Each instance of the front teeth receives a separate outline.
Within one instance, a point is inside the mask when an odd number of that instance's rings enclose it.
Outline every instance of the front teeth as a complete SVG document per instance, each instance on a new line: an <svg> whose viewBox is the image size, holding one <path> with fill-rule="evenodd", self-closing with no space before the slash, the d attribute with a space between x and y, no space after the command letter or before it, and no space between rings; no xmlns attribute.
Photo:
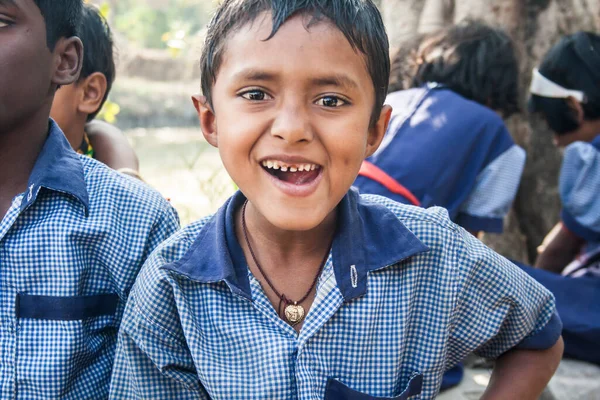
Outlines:
<svg viewBox="0 0 600 400"><path fill-rule="evenodd" d="M291 165L276 161L267 160L262 162L263 167L270 169L280 170L284 172L291 171L289 172L308 171L312 171L320 167L315 164L297 164Z"/></svg>

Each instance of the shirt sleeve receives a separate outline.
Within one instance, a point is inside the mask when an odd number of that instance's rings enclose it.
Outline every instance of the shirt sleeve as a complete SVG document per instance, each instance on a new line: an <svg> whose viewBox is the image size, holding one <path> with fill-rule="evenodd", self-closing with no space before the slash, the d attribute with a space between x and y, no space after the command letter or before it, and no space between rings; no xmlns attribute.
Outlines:
<svg viewBox="0 0 600 400"><path fill-rule="evenodd" d="M180 223L178 215L175 209L165 199L162 211L161 212L148 236L146 252L145 253L144 260L162 243L180 229Z"/></svg>
<svg viewBox="0 0 600 400"><path fill-rule="evenodd" d="M119 333L110 391L110 399L209 399L199 380L191 354L184 337L171 287L165 281L159 282L156 276L167 274L163 271L157 271L153 274L143 272L135 285L129 298ZM151 316L148 309L154 309ZM161 316L160 322L155 318Z"/></svg>
<svg viewBox="0 0 600 400"><path fill-rule="evenodd" d="M483 169L477 177L475 186L466 200L461 206L456 222L469 231L502 232L503 228L503 220L510 210L518 189L526 160L526 152L517 145L513 145L495 159Z"/></svg>
<svg viewBox="0 0 600 400"><path fill-rule="evenodd" d="M582 142L575 142L568 146L565 150L559 181L559 191L563 207L562 214L563 223L572 232L588 242L600 242L600 197L598 193L600 186L600 151L591 144Z"/></svg>
<svg viewBox="0 0 600 400"><path fill-rule="evenodd" d="M449 340L449 363L453 365L471 352L487 358L496 358L512 348L535 349L546 349L552 347L560 337L562 324L556 312L555 300L550 292L514 264L497 254L466 232L462 231L465 245L459 265L459 273L457 277L457 301L453 317Z"/></svg>

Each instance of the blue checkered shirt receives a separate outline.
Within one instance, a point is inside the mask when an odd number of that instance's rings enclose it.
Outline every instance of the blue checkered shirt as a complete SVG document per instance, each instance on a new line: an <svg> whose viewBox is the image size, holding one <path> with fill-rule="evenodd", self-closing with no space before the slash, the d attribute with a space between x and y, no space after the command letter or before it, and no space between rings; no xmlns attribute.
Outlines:
<svg viewBox="0 0 600 400"><path fill-rule="evenodd" d="M159 194L142 183L111 170L99 162L75 153L58 127L51 120L48 137L30 176L27 190L14 198L0 226L0 399L107 399L118 329L129 291L142 264L154 248L178 229L178 219L174 210Z"/></svg>
<svg viewBox="0 0 600 400"><path fill-rule="evenodd" d="M552 295L518 268L488 248L449 220L447 212L439 207L428 210L396 203L380 196L360 196L352 189L338 206L338 229L329 259L319 279L316 296L299 333L279 318L257 280L250 272L235 234L234 215L245 200L241 192L233 196L214 216L191 225L169 239L146 262L131 293L120 333L111 389L112 399L402 399L431 399L437 394L444 371L473 351L485 357L497 357L513 347L540 349L552 347L560 335L561 327Z"/></svg>

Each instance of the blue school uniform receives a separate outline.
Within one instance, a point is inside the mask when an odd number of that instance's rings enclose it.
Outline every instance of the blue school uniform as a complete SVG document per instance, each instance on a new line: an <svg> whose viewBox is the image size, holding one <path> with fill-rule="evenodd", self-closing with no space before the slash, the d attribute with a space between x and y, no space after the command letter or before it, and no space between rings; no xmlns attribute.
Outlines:
<svg viewBox="0 0 600 400"><path fill-rule="evenodd" d="M600 364L600 300L600 134L592 143L576 142L568 146L565 150L559 183L559 191L563 205L562 220L565 227L585 241L581 254L566 267L561 275L529 267L522 266L527 272L555 294L558 310L564 322L563 336L565 344L565 356Z"/></svg>
<svg viewBox="0 0 600 400"><path fill-rule="evenodd" d="M143 262L155 247L178 229L178 221L175 211L160 195L140 182L113 171L99 162L75 153L56 124L50 120L48 136L30 176L27 190L14 198L9 209L0 222L0 399L107 399L118 329L128 293Z"/></svg>
<svg viewBox="0 0 600 400"><path fill-rule="evenodd" d="M447 209L452 220L469 231L502 232L503 219L510 209L518 188L525 161L525 151L514 143L501 118L491 110L475 102L466 99L442 85L429 84L422 87L391 93L385 101L394 108L387 132L379 149L368 161L374 164L410 191L420 202L422 207L441 206ZM360 175L354 183L362 193L378 194L406 204L410 203L404 196L393 193L377 181Z"/></svg>
<svg viewBox="0 0 600 400"><path fill-rule="evenodd" d="M338 228L328 260L317 283L316 296L299 334L278 316L257 279L251 274L235 234L235 214L246 198L238 191L215 215L188 226L163 244L146 262L131 293L121 329L111 389L111 399L374 399L435 398L444 372L473 350L486 357L497 357L512 348L543 349L553 346L559 337L561 326L551 294L517 267L489 249L448 219L446 210L439 208L424 209L402 205L380 196L360 196L352 189L338 205Z"/></svg>

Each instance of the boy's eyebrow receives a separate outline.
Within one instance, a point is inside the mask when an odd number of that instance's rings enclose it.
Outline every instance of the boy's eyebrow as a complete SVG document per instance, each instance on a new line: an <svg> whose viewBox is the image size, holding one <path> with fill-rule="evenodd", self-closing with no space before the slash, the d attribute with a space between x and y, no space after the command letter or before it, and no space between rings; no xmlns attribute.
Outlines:
<svg viewBox="0 0 600 400"><path fill-rule="evenodd" d="M262 81L272 81L276 80L276 74L260 70L254 69L244 69L244 70L237 72L233 77L234 80L241 80Z"/></svg>
<svg viewBox="0 0 600 400"><path fill-rule="evenodd" d="M355 89L359 86L353 79L346 75L342 74L335 74L333 75L329 75L316 77L311 80L311 84L314 86L336 86L348 89ZM278 78L276 74L265 71L254 69L247 69L239 72L234 75L234 80L268 81L274 81Z"/></svg>
<svg viewBox="0 0 600 400"><path fill-rule="evenodd" d="M335 74L333 75L323 76L312 79L312 84L315 86L336 86L348 89L354 89L358 88L358 84L354 80L348 76L343 74Z"/></svg>

